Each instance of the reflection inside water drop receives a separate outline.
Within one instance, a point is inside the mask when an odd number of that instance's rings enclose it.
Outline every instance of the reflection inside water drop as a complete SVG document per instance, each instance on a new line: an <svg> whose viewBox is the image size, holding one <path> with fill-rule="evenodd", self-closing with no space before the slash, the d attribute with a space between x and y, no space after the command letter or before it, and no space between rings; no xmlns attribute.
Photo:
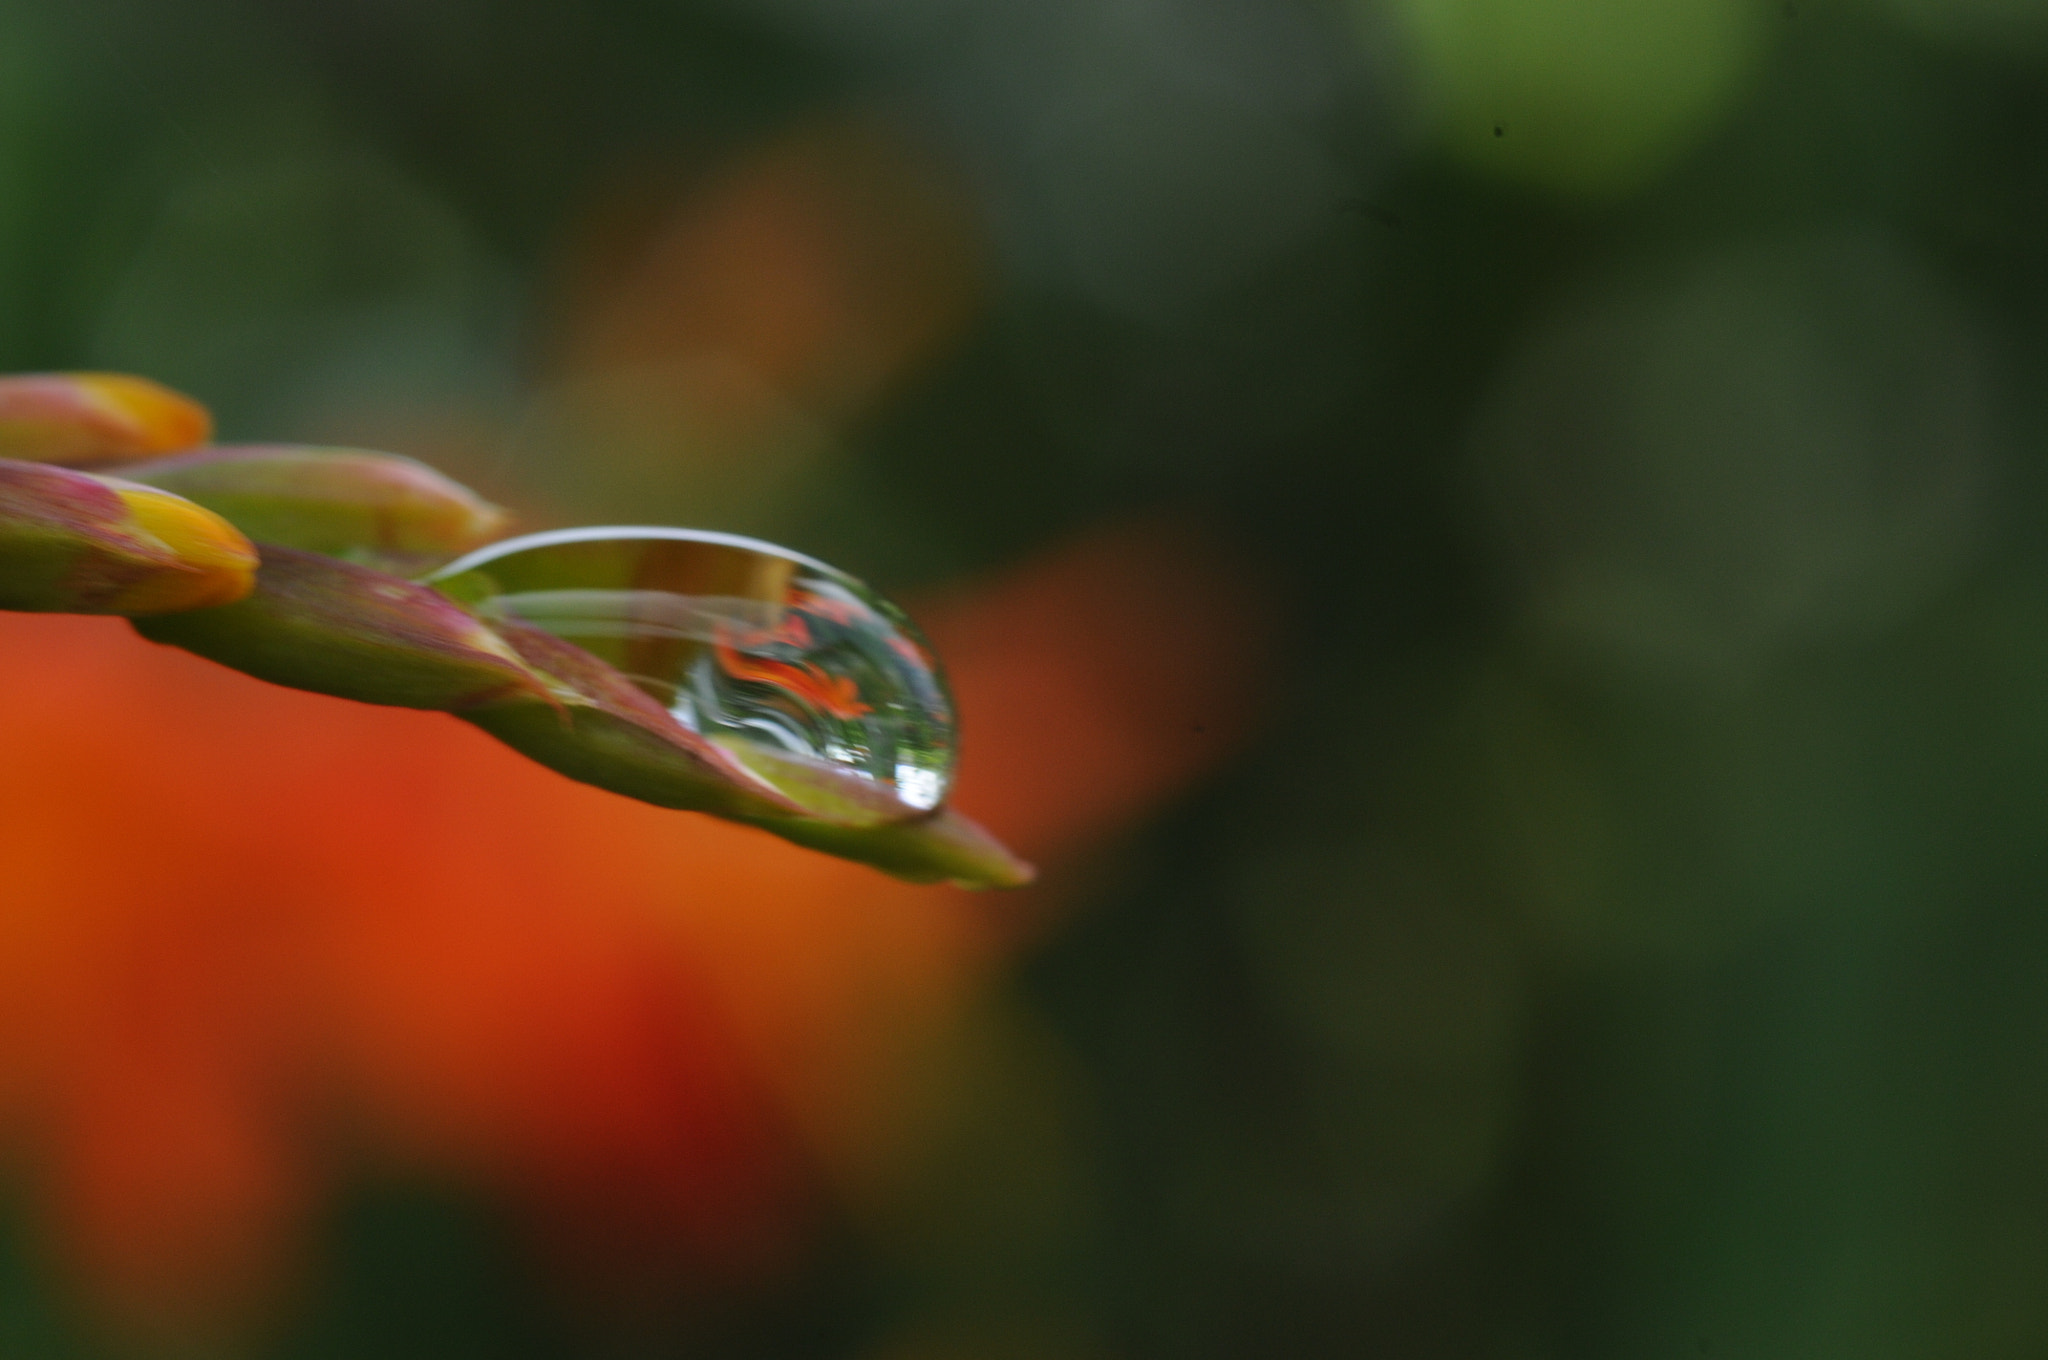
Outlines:
<svg viewBox="0 0 2048 1360"><path fill-rule="evenodd" d="M430 582L488 619L516 619L573 642L625 673L691 729L720 742L753 765L821 764L889 785L902 805L921 811L938 807L948 790L954 757L954 705L935 660L907 617L860 582L824 564L766 542L705 531L662 528L600 528L535 534L490 545L443 568Z"/></svg>

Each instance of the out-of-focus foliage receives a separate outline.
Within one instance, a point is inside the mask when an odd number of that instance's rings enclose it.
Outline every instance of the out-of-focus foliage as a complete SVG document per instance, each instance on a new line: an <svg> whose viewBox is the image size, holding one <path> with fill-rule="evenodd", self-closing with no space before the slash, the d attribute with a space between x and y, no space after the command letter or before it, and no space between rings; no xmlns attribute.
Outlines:
<svg viewBox="0 0 2048 1360"><path fill-rule="evenodd" d="M1636 0L1593 0L1566 7L1549 0L1401 0L1395 4L1424 115L1444 145L1481 174L1585 194L1612 193L1637 186L1696 141L1742 92L1764 48L1767 11L1761 0L1675 0L1656 6ZM1365 13L1379 20L1381 6L1367 3Z"/></svg>
<svg viewBox="0 0 2048 1360"><path fill-rule="evenodd" d="M2048 1345L2047 1069L2048 581L2048 254L2048 7L2031 0L630 0L518 4L478 0L0 2L0 369L133 369L206 399L228 437L398 449L447 468L528 523L667 521L769 535L911 599L956 671L964 719L962 807L1047 867L1043 884L1001 905L903 885L548 779L452 724L259 689L84 620L14 619L0 648L0 1106L14 1151L0 1350L56 1356L211 1345L266 1356L638 1353L792 1357L2024 1357Z"/></svg>

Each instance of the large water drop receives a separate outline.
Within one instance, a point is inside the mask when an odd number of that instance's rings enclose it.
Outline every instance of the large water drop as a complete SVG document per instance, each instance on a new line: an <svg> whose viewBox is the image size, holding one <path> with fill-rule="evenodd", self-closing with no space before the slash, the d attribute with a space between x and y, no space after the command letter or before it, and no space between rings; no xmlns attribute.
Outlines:
<svg viewBox="0 0 2048 1360"><path fill-rule="evenodd" d="M803 782L805 769L855 774L882 786L909 813L935 809L946 796L955 757L954 707L945 680L931 651L902 612L846 573L768 542L707 531L637 527L564 530L509 539L473 552L432 575L430 583L490 619L519 620L585 648L627 675L692 730L716 741L779 783Z"/></svg>

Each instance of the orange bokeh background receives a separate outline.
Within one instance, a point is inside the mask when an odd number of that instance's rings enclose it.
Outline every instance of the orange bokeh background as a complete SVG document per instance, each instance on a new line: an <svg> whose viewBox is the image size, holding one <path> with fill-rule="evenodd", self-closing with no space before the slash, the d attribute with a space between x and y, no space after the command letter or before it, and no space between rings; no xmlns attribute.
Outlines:
<svg viewBox="0 0 2048 1360"><path fill-rule="evenodd" d="M1075 855L1128 827L1231 749L1250 718L1266 609L1251 573L1189 525L1152 522L1109 527L921 609L955 679L967 732L958 804L1050 869L1041 887L1006 898L911 886L717 821L644 806L558 778L445 715L381 709L271 687L137 638L120 620L0 615L0 873L0 1109L17 1168L30 1174L50 1245L97 1315L140 1333L201 1334L244 1325L310 1275L319 1209L341 1176L422 1175L514 1204L565 1281L656 1291L681 1278L742 1281L795 1259L813 1211L893 1155L945 1098L916 1056L974 997L1031 926L1069 901Z"/></svg>

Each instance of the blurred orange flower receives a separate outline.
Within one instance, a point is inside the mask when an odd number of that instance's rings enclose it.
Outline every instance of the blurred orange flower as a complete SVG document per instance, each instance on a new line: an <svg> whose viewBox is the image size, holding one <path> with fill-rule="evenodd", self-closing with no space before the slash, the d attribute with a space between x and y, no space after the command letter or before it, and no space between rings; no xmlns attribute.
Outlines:
<svg viewBox="0 0 2048 1360"><path fill-rule="evenodd" d="M141 640L117 620L0 615L0 1119L43 1201L52 1241L100 1313L134 1329L189 1331L235 1324L299 1273L322 1190L345 1167L435 1175L521 1205L558 1261L616 1278L743 1277L773 1268L801 1244L806 1203L916 1104L889 1099L915 1041L959 1012L1003 950L999 900L904 884L731 825L644 806L560 779L447 717L358 705L271 687ZM1055 873L1062 855L1131 823L1230 749L1251 711L1263 601L1242 570L1190 528L1149 524L1104 531L924 611L968 717L961 805Z"/></svg>
<svg viewBox="0 0 2048 1360"><path fill-rule="evenodd" d="M951 176L885 123L844 114L747 146L676 201L660 194L667 177L649 167L594 206L566 256L562 323L551 367L572 376L655 367L686 381L692 372L733 369L816 415L835 420L863 409L960 331L981 300L984 244L969 202Z"/></svg>

